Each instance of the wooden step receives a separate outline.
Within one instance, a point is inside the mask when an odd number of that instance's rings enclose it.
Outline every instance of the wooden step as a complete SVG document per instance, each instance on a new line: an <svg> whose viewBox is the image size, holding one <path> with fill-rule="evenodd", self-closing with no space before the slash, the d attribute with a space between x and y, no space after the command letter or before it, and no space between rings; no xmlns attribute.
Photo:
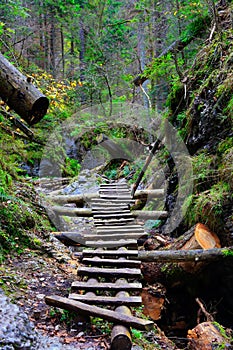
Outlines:
<svg viewBox="0 0 233 350"><path fill-rule="evenodd" d="M92 276L97 277L95 276L114 277L125 277L132 278L141 277L141 271L140 269L132 268L117 268L119 269L113 268L103 268L93 267L79 266L77 272L79 277L80 276Z"/></svg>
<svg viewBox="0 0 233 350"><path fill-rule="evenodd" d="M129 189L129 187L127 183L119 183L113 182L115 183L101 184L100 183L100 188L114 188L112 187L121 188L125 188Z"/></svg>
<svg viewBox="0 0 233 350"><path fill-rule="evenodd" d="M103 219L105 220L100 219L96 219L95 218L94 223L96 226L105 225L115 225L113 224L120 225L128 225L128 224L133 222L136 220L133 218L120 218L118 219Z"/></svg>
<svg viewBox="0 0 233 350"><path fill-rule="evenodd" d="M121 250L119 249L115 250L111 250L95 249L97 250L84 249L82 253L83 257L91 257L95 256L104 257L108 257L112 256L119 257L130 257L132 260L132 257L138 258L138 250Z"/></svg>
<svg viewBox="0 0 233 350"><path fill-rule="evenodd" d="M118 228L118 227L114 230L115 229L111 229L107 230L108 226L100 226L97 227L96 232L99 235L104 234L102 235L109 234L130 234L130 233L146 235L149 234L142 229L123 229L125 227L127 227L127 225L123 226L120 226L122 229ZM103 229L104 227L106 229Z"/></svg>
<svg viewBox="0 0 233 350"><path fill-rule="evenodd" d="M106 227L106 226L99 227L97 228L97 232L102 232L106 231L111 232L115 232L119 230L119 231L124 232L144 232L144 231L143 227L137 224L127 224L129 225L121 226L122 225L118 226L116 225L110 226L110 225Z"/></svg>
<svg viewBox="0 0 233 350"><path fill-rule="evenodd" d="M104 218L109 219L113 218L115 219L128 218L132 218L133 220L133 217L129 210L128 212L123 211L119 213L107 213L99 214L101 213L96 213L93 215L94 219L100 219Z"/></svg>
<svg viewBox="0 0 233 350"><path fill-rule="evenodd" d="M46 304L78 313L95 317L99 317L118 324L123 324L141 330L149 330L153 328L154 324L152 321L147 320L138 318L134 316L130 316L116 311L108 310L97 306L91 305L77 301L67 298L62 297L55 295L50 296L46 296L45 299Z"/></svg>
<svg viewBox="0 0 233 350"><path fill-rule="evenodd" d="M114 204L119 204L123 205L130 203L134 203L135 201L135 200L131 198L129 199L115 198L107 199L102 198L98 198L98 199L93 200L90 202L96 204L103 203L107 203L105 204L109 203L109 205Z"/></svg>
<svg viewBox="0 0 233 350"><path fill-rule="evenodd" d="M141 297L137 296L123 297L100 296L95 296L97 295L92 296L88 296L80 294L72 293L70 295L69 293L69 298L75 300L89 304L94 305L112 305L117 306L121 305L132 306L140 306L142 302L142 301Z"/></svg>
<svg viewBox="0 0 233 350"><path fill-rule="evenodd" d="M121 246L123 247L127 247L131 246L136 247L137 245L137 240L135 239L129 239L125 240L121 239L122 240L118 240L114 241L115 240L107 241L100 240L98 241L87 241L85 242L85 246L87 246L97 248L113 248Z"/></svg>
<svg viewBox="0 0 233 350"><path fill-rule="evenodd" d="M84 243L88 240L93 240L99 241L100 239L104 241L105 240L110 241L108 240L112 240L116 241L122 239L139 239L140 237L147 236L147 233L136 233L132 232L134 233L111 233L109 234L105 233L93 234L89 234L83 235L83 238L82 243Z"/></svg>
<svg viewBox="0 0 233 350"><path fill-rule="evenodd" d="M109 193L113 192L126 193L130 194L130 192L128 188L126 187L100 187L99 192L100 193Z"/></svg>
<svg viewBox="0 0 233 350"><path fill-rule="evenodd" d="M93 283L89 283L89 281L85 282L81 281L74 281L71 286L72 290L77 291L77 290L94 291L104 291L102 290L109 291L119 291L123 290L128 291L141 291L142 289L142 284L140 283L109 283L105 282Z"/></svg>
<svg viewBox="0 0 233 350"><path fill-rule="evenodd" d="M99 206L92 206L92 209L93 213L98 212L102 213L102 212L106 213L104 212L115 212L126 211L130 211L129 207L127 205L123 206L112 206L106 205L105 208L102 204Z"/></svg>
<svg viewBox="0 0 233 350"><path fill-rule="evenodd" d="M103 194L101 193L99 194L100 198L108 200L130 200L133 198L129 195L131 194L118 194L120 193L116 194L109 194L105 193Z"/></svg>
<svg viewBox="0 0 233 350"><path fill-rule="evenodd" d="M134 260L124 259L123 260L117 259L104 259L97 257L93 257L91 258L84 258L82 259L82 263L86 265L99 266L106 266L125 267L129 268L131 267L136 268L140 268L141 263L142 262L138 260Z"/></svg>

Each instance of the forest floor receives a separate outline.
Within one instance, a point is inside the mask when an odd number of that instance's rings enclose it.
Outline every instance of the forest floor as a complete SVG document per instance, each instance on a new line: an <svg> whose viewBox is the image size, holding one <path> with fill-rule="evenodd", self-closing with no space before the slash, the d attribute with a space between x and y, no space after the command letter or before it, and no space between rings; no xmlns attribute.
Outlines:
<svg viewBox="0 0 233 350"><path fill-rule="evenodd" d="M67 251L63 252L63 263L60 258L50 257L47 254L28 249L19 256L12 256L2 263L0 270L0 276L2 281L4 281L4 290L12 302L16 304L26 313L37 329L45 335L52 337L54 336L59 337L64 344L70 344L80 349L107 349L109 344L108 335L103 333L96 325L86 324L74 322L68 312L56 310L46 305L44 301L44 296L54 294L66 296L72 283L76 278L77 261L70 259Z"/></svg>

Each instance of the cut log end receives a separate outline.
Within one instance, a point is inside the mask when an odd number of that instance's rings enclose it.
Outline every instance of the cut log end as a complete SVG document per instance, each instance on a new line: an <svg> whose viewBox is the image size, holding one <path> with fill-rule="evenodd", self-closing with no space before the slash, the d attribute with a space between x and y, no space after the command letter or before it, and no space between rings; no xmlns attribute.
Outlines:
<svg viewBox="0 0 233 350"><path fill-rule="evenodd" d="M119 328L118 330L119 334L112 335L111 344L111 350L123 350L121 349L127 350L131 350L132 346L131 336L126 334L122 334L122 329ZM115 327L119 327L123 328L122 326L117 326Z"/></svg>
<svg viewBox="0 0 233 350"><path fill-rule="evenodd" d="M26 121L27 121L30 126L31 126L37 123L44 117L47 112L48 107L49 105L49 101L47 97L43 96L41 96L35 101L32 107L32 109Z"/></svg>

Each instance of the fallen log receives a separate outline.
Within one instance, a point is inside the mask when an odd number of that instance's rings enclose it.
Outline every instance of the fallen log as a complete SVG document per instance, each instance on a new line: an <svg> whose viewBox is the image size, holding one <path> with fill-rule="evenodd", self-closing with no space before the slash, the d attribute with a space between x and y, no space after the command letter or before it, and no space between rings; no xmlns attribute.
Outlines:
<svg viewBox="0 0 233 350"><path fill-rule="evenodd" d="M188 349L193 350L201 350L224 349L231 349L232 347L230 343L229 339L225 334L224 336L225 330L223 333L222 331L223 327L222 327L215 322L204 322L199 324L193 329L188 331L188 335L187 336L189 340Z"/></svg>
<svg viewBox="0 0 233 350"><path fill-rule="evenodd" d="M227 248L215 248L206 250L202 249L186 250L178 250L144 251L140 250L138 254L138 258L143 262L153 262L164 263L171 262L169 263L186 262L208 262L213 261L224 258L233 258L233 247L229 247Z"/></svg>
<svg viewBox="0 0 233 350"><path fill-rule="evenodd" d="M92 210L88 208L75 208L65 207L57 206L53 206L52 208L51 206L51 210L55 212L60 215L65 216L74 216L87 217L91 217L93 214Z"/></svg>
<svg viewBox="0 0 233 350"><path fill-rule="evenodd" d="M71 203L82 204L91 200L95 198L99 198L99 194L97 192L95 193L91 193L76 195L52 195L48 197L51 201L59 203ZM160 197L164 195L164 190L162 189L156 189L152 190L140 190L136 191L134 197L135 199L144 197L147 199L148 195L151 198L156 198ZM43 182L41 184L43 187Z"/></svg>
<svg viewBox="0 0 233 350"><path fill-rule="evenodd" d="M193 228L193 234L191 238L183 245L181 249L183 250L196 249L200 248L204 249L219 248L221 247L220 241L216 234L210 230L207 226L201 223L197 223Z"/></svg>
<svg viewBox="0 0 233 350"><path fill-rule="evenodd" d="M220 248L221 246L220 241L217 235L213 232L205 225L201 223L197 223L193 228L193 234L189 240L181 247L181 250L203 249L207 249ZM187 261L178 265L184 270L188 272L194 273L202 268L202 261L197 263L198 259L193 263L188 263Z"/></svg>
<svg viewBox="0 0 233 350"><path fill-rule="evenodd" d="M56 206L54 206L50 209L60 215L67 216L71 216L90 217L94 215L95 215L95 218L103 217L105 215L106 218L108 216L115 217L121 216L121 217L125 216L123 210L120 214L116 213L107 213L99 216L89 208L75 208ZM144 219L150 219L167 218L168 214L166 211L146 211L134 210L136 211L131 211L131 213L127 214L137 218Z"/></svg>
<svg viewBox="0 0 233 350"><path fill-rule="evenodd" d="M1 88L0 92L0 96L5 103L12 109L21 117L31 126L37 123L43 118L47 111L49 104L49 99L45 96L32 84L31 79L26 77L17 69L0 53L0 84Z"/></svg>

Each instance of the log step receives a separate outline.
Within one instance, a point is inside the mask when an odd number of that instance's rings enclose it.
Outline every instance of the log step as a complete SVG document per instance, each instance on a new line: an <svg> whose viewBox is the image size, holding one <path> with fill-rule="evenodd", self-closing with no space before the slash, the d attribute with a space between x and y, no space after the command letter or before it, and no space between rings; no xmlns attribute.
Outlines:
<svg viewBox="0 0 233 350"><path fill-rule="evenodd" d="M138 258L138 250L106 250L100 249L92 250L84 249L82 253L83 257L90 257L94 256L105 257L115 256L116 257L130 257L132 260L132 257Z"/></svg>
<svg viewBox="0 0 233 350"><path fill-rule="evenodd" d="M96 204L103 203L111 205L115 204L118 205L120 204L121 206L122 204L125 205L131 203L135 203L135 200L131 198L127 200L128 199L116 198L107 199L101 198L97 198L99 199L91 200L91 203Z"/></svg>
<svg viewBox="0 0 233 350"><path fill-rule="evenodd" d="M105 230L99 227L102 227L100 226L99 225L96 231L96 232L98 235L115 234L136 234L147 235L149 234L142 229L137 229L139 230L133 229L129 229L121 230L118 228L114 230L115 229L107 230L107 229ZM109 226L103 226L107 228ZM122 227L124 227L123 225Z"/></svg>
<svg viewBox="0 0 233 350"><path fill-rule="evenodd" d="M142 302L142 301L141 297L136 296L126 297L121 297L101 296L95 296L97 295L92 296L88 296L80 294L72 293L70 295L69 293L69 298L75 300L83 302L92 305L110 305L118 306L122 305L131 306L140 306Z"/></svg>
<svg viewBox="0 0 233 350"><path fill-rule="evenodd" d="M93 257L91 258L83 258L82 261L83 264L95 266L106 266L121 267L125 267L129 268L131 267L136 268L140 268L141 262L142 261L136 260L132 260L126 259L122 260L118 259L104 259L97 257Z"/></svg>
<svg viewBox="0 0 233 350"><path fill-rule="evenodd" d="M74 291L80 290L91 291L104 291L102 290L109 291L123 291L121 290L130 291L141 291L142 289L142 284L140 283L115 283L99 282L101 283L95 282L95 283L87 281L88 282L78 281L74 281L71 286Z"/></svg>
<svg viewBox="0 0 233 350"><path fill-rule="evenodd" d="M117 277L127 277L132 278L141 277L141 271L140 269L132 268L117 268L119 269L113 268L103 268L93 267L79 266L77 272L79 277L80 276L94 276Z"/></svg>
<svg viewBox="0 0 233 350"><path fill-rule="evenodd" d="M136 247L137 245L137 240L133 239L124 240L122 239L120 240L113 241L115 240L107 241L100 240L98 241L86 241L85 245L90 247L99 248L113 248L121 246L124 247L132 246Z"/></svg>
<svg viewBox="0 0 233 350"><path fill-rule="evenodd" d="M100 184L100 188L125 188L129 189L128 185L126 184L128 183L112 183L108 184Z"/></svg>
<svg viewBox="0 0 233 350"><path fill-rule="evenodd" d="M134 222L135 219L133 217L131 218L124 218L120 219L122 218L116 219L107 219L103 220L99 219L95 219L95 225L115 225L113 224L120 225L126 225L126 224Z"/></svg>
<svg viewBox="0 0 233 350"><path fill-rule="evenodd" d="M123 226L119 226L115 225L111 226L110 225L106 227L107 226L98 227L97 230L98 233L103 233L107 231L108 233L113 232L113 233L116 232L144 232L144 230L142 226L138 225L135 225L130 224Z"/></svg>
<svg viewBox="0 0 233 350"><path fill-rule="evenodd" d="M141 330L149 330L153 328L154 322L132 316L126 315L119 312L105 309L101 308L97 306L91 305L77 301L67 298L62 297L55 295L45 297L46 304L68 310L83 314L101 318L119 324L123 324Z"/></svg>
<svg viewBox="0 0 233 350"><path fill-rule="evenodd" d="M131 194L124 194L126 195L117 193L115 194L111 194L103 193L105 194L100 193L100 198L107 200L113 200L111 199L116 200L130 200L133 198L129 195Z"/></svg>
<svg viewBox="0 0 233 350"><path fill-rule="evenodd" d="M105 208L102 204L99 206L92 206L92 209L93 213L98 212L102 213L102 212L104 213L109 212L109 213L113 212L117 212L126 211L130 212L129 207L125 205L126 206L115 206L115 205L111 207L111 206L106 205L106 207Z"/></svg>
<svg viewBox="0 0 233 350"><path fill-rule="evenodd" d="M126 193L130 194L130 192L128 188L126 187L101 187L100 186L99 193L109 193L113 192L116 193L114 192L118 193L116 192L121 193Z"/></svg>
<svg viewBox="0 0 233 350"><path fill-rule="evenodd" d="M138 239L144 236L147 236L147 233L136 233L133 232L129 233L115 233L117 234L112 233L108 234L106 233L92 234L88 234L83 236L83 240L79 242L84 244L87 240L95 240L97 241L101 239L102 240L108 240L106 241L112 240L116 241L119 239L127 239L131 238L134 239Z"/></svg>
<svg viewBox="0 0 233 350"><path fill-rule="evenodd" d="M113 219L122 218L132 218L133 220L133 217L131 213L129 212L131 211L125 212L127 211L123 211L119 213L106 213L100 214L102 213L96 213L93 215L94 219L100 219L104 218L108 219L115 218Z"/></svg>

